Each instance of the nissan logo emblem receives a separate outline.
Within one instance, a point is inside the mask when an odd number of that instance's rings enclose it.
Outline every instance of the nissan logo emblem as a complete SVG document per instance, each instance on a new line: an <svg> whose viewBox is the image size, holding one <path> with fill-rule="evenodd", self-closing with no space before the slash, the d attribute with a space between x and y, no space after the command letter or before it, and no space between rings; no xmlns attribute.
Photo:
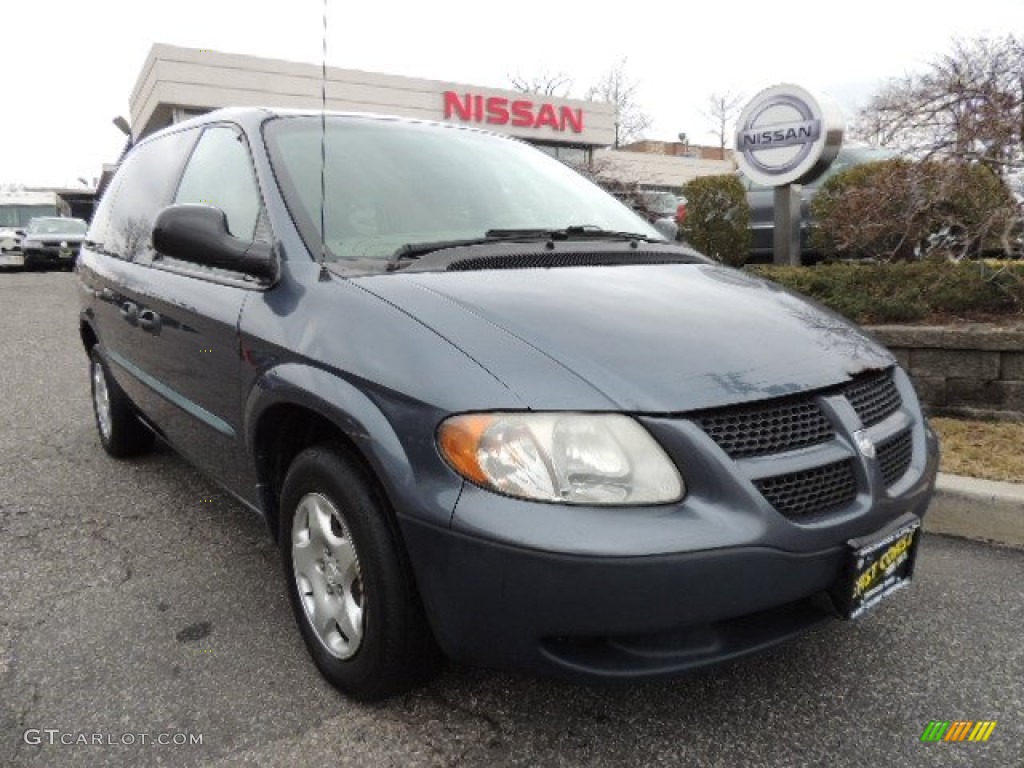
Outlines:
<svg viewBox="0 0 1024 768"><path fill-rule="evenodd" d="M747 105L740 117L736 137L737 160L740 170L754 182L771 187L813 180L829 166L837 154L843 138L844 121L837 107L826 100L814 97L803 88L793 85L777 85L762 91Z"/></svg>

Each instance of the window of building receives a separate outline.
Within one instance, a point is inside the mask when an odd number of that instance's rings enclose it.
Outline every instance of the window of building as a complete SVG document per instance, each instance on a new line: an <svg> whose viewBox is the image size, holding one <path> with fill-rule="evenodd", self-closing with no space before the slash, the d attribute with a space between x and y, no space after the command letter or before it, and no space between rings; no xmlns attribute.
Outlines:
<svg viewBox="0 0 1024 768"><path fill-rule="evenodd" d="M535 143L534 146L546 154L574 167L587 166L590 161L590 149L587 147L557 144L551 144Z"/></svg>

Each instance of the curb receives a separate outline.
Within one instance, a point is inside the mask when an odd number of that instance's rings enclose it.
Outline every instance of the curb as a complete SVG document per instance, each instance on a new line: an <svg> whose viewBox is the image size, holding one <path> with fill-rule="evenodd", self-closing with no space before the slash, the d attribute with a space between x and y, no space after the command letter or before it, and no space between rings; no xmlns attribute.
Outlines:
<svg viewBox="0 0 1024 768"><path fill-rule="evenodd" d="M1024 485L984 480L939 473L933 499L924 520L925 531L993 542L1024 548Z"/></svg>

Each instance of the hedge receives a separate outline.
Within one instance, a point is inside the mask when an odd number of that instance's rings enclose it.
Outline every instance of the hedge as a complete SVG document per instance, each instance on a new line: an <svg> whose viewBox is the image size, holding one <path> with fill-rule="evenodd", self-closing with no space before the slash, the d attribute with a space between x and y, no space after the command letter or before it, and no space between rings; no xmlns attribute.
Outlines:
<svg viewBox="0 0 1024 768"><path fill-rule="evenodd" d="M749 218L749 209L743 184L735 174L697 177L683 186L683 193L686 199L686 216L680 225L679 238L706 255L730 266L741 266L746 260L750 249Z"/></svg>
<svg viewBox="0 0 1024 768"><path fill-rule="evenodd" d="M812 267L750 266L746 269L808 296L853 320L862 324L962 320L990 320L1008 317L1024 323L1024 264L988 264L984 262L956 262L929 260L909 263L823 263Z"/></svg>

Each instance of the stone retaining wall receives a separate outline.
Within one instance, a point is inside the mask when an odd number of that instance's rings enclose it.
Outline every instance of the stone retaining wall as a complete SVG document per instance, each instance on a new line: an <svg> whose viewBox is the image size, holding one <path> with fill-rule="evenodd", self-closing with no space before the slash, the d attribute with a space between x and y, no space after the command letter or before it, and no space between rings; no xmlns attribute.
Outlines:
<svg viewBox="0 0 1024 768"><path fill-rule="evenodd" d="M967 414L1024 420L1024 327L1006 329L987 325L962 325L945 327L875 326L867 329L891 350L911 376L924 406L932 414Z"/></svg>

